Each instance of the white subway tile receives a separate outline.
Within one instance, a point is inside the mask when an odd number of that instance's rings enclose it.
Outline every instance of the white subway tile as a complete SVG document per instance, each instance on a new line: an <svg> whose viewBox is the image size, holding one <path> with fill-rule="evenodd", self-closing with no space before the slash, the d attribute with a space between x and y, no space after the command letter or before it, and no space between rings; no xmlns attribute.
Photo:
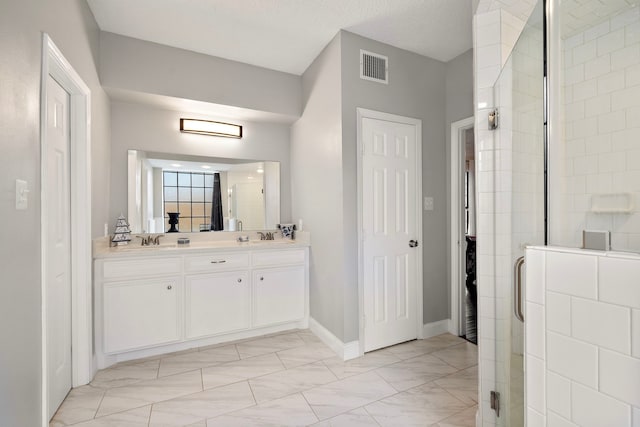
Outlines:
<svg viewBox="0 0 640 427"><path fill-rule="evenodd" d="M544 308L542 305L534 303L528 302L526 303L525 318L528 320L525 322L526 334L526 343L527 353L542 359L545 357L545 331Z"/></svg>
<svg viewBox="0 0 640 427"><path fill-rule="evenodd" d="M626 114L626 122L628 127L635 126L640 126L640 106L634 106L636 107L627 108L625 112ZM639 103L640 105L640 100Z"/></svg>
<svg viewBox="0 0 640 427"><path fill-rule="evenodd" d="M638 142L640 139L640 128L634 128L630 129L626 129L612 134L612 151L623 151L630 150L638 146Z"/></svg>
<svg viewBox="0 0 640 427"><path fill-rule="evenodd" d="M479 46L477 49L477 55L482 58L483 63L486 65L493 65L501 63L501 43L495 43L495 44L483 46Z"/></svg>
<svg viewBox="0 0 640 427"><path fill-rule="evenodd" d="M547 427L580 427L576 424L575 424L568 420L553 412L549 411L547 414Z"/></svg>
<svg viewBox="0 0 640 427"><path fill-rule="evenodd" d="M599 156L598 172L603 173L620 171L624 166L626 161L626 157L624 152L614 152L610 153L604 153Z"/></svg>
<svg viewBox="0 0 640 427"><path fill-rule="evenodd" d="M584 43L584 34L585 33L581 32L562 41L563 44L562 49L566 51L572 50L574 48Z"/></svg>
<svg viewBox="0 0 640 427"><path fill-rule="evenodd" d="M582 119L585 117L585 105L584 101L580 101L575 103L569 104L565 106L565 121L572 121ZM624 83L624 76L623 81Z"/></svg>
<svg viewBox="0 0 640 427"><path fill-rule="evenodd" d="M633 427L640 427L640 408L636 407L634 407L633 410Z"/></svg>
<svg viewBox="0 0 640 427"><path fill-rule="evenodd" d="M581 82L585 80L585 64L579 64L575 66L565 68L564 73L564 85L572 85Z"/></svg>
<svg viewBox="0 0 640 427"><path fill-rule="evenodd" d="M625 71L621 70L620 71L612 72L598 78L598 94L610 93L619 90L623 89L625 86Z"/></svg>
<svg viewBox="0 0 640 427"><path fill-rule="evenodd" d="M543 304L545 303L545 252L537 249L525 249L525 290L526 300L534 303Z"/></svg>
<svg viewBox="0 0 640 427"><path fill-rule="evenodd" d="M605 21L601 23L593 26L584 31L584 37L585 41L587 41L600 38L605 35L609 34L610 30L610 25L609 21Z"/></svg>
<svg viewBox="0 0 640 427"><path fill-rule="evenodd" d="M640 43L640 22L633 22L635 23L625 26L625 45L630 46L634 44Z"/></svg>
<svg viewBox="0 0 640 427"><path fill-rule="evenodd" d="M615 399L576 383L572 383L572 421L583 427L602 427L606 426L627 427L631 426L630 411L630 406Z"/></svg>
<svg viewBox="0 0 640 427"><path fill-rule="evenodd" d="M548 330L560 333L569 336L571 335L571 296L554 292L546 292L546 326Z"/></svg>
<svg viewBox="0 0 640 427"><path fill-rule="evenodd" d="M591 118L586 119L573 122L573 131L574 137L579 138L585 138L590 136L594 136L598 134L598 121Z"/></svg>
<svg viewBox="0 0 640 427"><path fill-rule="evenodd" d="M626 29L623 28L607 33L603 35L597 39L597 54L601 56L613 51L621 49L625 46L625 30Z"/></svg>
<svg viewBox="0 0 640 427"><path fill-rule="evenodd" d="M587 79L597 78L601 76L605 75L611 71L611 62L609 53L595 58L585 63L584 78Z"/></svg>
<svg viewBox="0 0 640 427"><path fill-rule="evenodd" d="M586 138L585 139L585 143L586 153L589 155L607 153L611 151L611 134L600 134ZM595 164L596 170L591 173L597 173L597 168L598 162L596 157Z"/></svg>
<svg viewBox="0 0 640 427"><path fill-rule="evenodd" d="M600 257L599 270L599 298L601 301L628 306L635 308L640 308L640 261L631 259L627 259L608 257Z"/></svg>
<svg viewBox="0 0 640 427"><path fill-rule="evenodd" d="M590 118L601 114L611 112L611 96L609 93L598 96L585 100L585 117Z"/></svg>
<svg viewBox="0 0 640 427"><path fill-rule="evenodd" d="M632 309L632 324L631 328L632 342L632 355L635 357L640 359L640 310L636 309Z"/></svg>
<svg viewBox="0 0 640 427"><path fill-rule="evenodd" d="M551 372L547 371L546 376L546 405L548 410L554 411L566 418L571 419L571 381L564 377Z"/></svg>
<svg viewBox="0 0 640 427"><path fill-rule="evenodd" d="M597 95L597 79L592 79L572 85L573 97L573 102L574 102L591 98Z"/></svg>
<svg viewBox="0 0 640 427"><path fill-rule="evenodd" d="M545 383L545 368L543 360L532 356L527 356L526 359L527 363L526 370L526 387L527 405L530 407L543 414L546 412L545 393L546 388Z"/></svg>
<svg viewBox="0 0 640 427"><path fill-rule="evenodd" d="M612 70L616 70L623 69L629 66L636 64L640 61L640 45L635 44L620 50L611 53L611 66Z"/></svg>
<svg viewBox="0 0 640 427"><path fill-rule="evenodd" d="M597 54L597 44L595 40L591 40L575 47L573 50L573 54L574 64L584 63L595 58Z"/></svg>
<svg viewBox="0 0 640 427"><path fill-rule="evenodd" d="M541 414L533 409L527 407L527 416L526 423L527 427L546 427L545 417Z"/></svg>
<svg viewBox="0 0 640 427"><path fill-rule="evenodd" d="M636 86L630 87L620 91L615 92L611 94L611 107L612 111L622 110L631 107L638 106L640 101L640 85Z"/></svg>
<svg viewBox="0 0 640 427"><path fill-rule="evenodd" d="M600 368L599 377L600 391L635 406L640 407L640 359L634 358L600 348L599 363Z"/></svg>
<svg viewBox="0 0 640 427"><path fill-rule="evenodd" d="M587 178L586 189L587 193L608 193L612 192L612 188L613 184L612 174L601 173L596 175L589 175L585 178ZM592 222L592 224L599 222L601 218L590 216L589 218ZM589 229L609 229L611 228L596 228L592 225Z"/></svg>
<svg viewBox="0 0 640 427"><path fill-rule="evenodd" d="M547 252L546 263L546 285L548 290L595 299L597 296L597 257L589 255L555 252Z"/></svg>
<svg viewBox="0 0 640 427"><path fill-rule="evenodd" d="M476 82L478 87L482 88L494 86L495 83L499 75L501 70L500 65L489 64L487 67L481 68L476 71Z"/></svg>
<svg viewBox="0 0 640 427"><path fill-rule="evenodd" d="M640 19L640 12L639 14L640 9L636 6L625 11L615 16L611 19L611 29L613 30L621 28L634 22Z"/></svg>
<svg viewBox="0 0 640 427"><path fill-rule="evenodd" d="M557 334L553 332L547 332L547 367L551 371L596 389L598 377L597 347L574 339Z"/></svg>
<svg viewBox="0 0 640 427"><path fill-rule="evenodd" d="M571 300L571 313L572 337L603 347L619 351L625 354L630 354L631 349L630 318L630 309L615 305L573 297Z"/></svg>

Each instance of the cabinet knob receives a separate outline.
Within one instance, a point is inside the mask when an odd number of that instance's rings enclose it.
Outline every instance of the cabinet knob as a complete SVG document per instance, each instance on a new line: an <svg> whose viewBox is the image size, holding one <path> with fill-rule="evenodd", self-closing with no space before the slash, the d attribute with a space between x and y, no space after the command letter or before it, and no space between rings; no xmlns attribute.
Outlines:
<svg viewBox="0 0 640 427"><path fill-rule="evenodd" d="M262 281L264 280L264 278L262 275L259 280Z"/></svg>
<svg viewBox="0 0 640 427"><path fill-rule="evenodd" d="M242 281L241 277L240 279L239 277L237 280L238 283L241 283Z"/></svg>
<svg viewBox="0 0 640 427"><path fill-rule="evenodd" d="M168 285L167 288L168 290L172 290L172 285Z"/></svg>

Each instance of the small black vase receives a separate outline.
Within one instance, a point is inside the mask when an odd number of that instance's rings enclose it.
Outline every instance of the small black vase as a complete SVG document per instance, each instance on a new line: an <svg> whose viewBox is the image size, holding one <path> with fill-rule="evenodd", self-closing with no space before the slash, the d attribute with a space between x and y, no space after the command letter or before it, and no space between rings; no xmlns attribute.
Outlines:
<svg viewBox="0 0 640 427"><path fill-rule="evenodd" d="M168 212L169 220L168 222L171 226L167 233L178 232L179 232L177 225L179 221L179 212Z"/></svg>

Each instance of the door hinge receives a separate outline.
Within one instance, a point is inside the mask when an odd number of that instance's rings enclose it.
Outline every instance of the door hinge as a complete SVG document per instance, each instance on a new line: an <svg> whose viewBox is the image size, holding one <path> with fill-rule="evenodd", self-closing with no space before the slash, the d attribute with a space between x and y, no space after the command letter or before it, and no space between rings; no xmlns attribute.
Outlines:
<svg viewBox="0 0 640 427"><path fill-rule="evenodd" d="M490 130L494 130L498 128L499 124L499 113L497 108L489 112L488 117L488 129Z"/></svg>
<svg viewBox="0 0 640 427"><path fill-rule="evenodd" d="M491 391L490 394L490 404L491 409L494 409L496 413L496 416L500 417L500 393L496 391Z"/></svg>

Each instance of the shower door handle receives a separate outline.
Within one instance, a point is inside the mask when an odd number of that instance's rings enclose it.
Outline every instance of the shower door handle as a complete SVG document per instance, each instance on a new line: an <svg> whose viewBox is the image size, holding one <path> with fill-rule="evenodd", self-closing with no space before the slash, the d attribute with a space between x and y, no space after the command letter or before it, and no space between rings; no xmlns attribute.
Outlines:
<svg viewBox="0 0 640 427"><path fill-rule="evenodd" d="M514 292L513 297L514 313L517 319L524 323L524 315L522 309L522 267L525 261L525 257L523 256L517 259L514 266Z"/></svg>

